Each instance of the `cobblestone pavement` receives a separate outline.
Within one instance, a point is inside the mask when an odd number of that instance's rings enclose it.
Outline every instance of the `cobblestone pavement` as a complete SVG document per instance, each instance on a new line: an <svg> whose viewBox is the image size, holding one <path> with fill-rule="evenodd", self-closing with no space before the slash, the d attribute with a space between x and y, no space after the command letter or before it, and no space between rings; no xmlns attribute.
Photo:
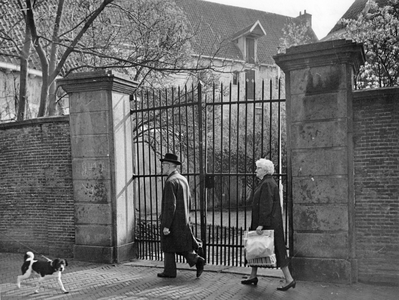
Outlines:
<svg viewBox="0 0 399 300"><path fill-rule="evenodd" d="M114 265L84 262L72 260L68 260L69 264L62 277L63 284L70 294L63 294L59 287L56 279L48 279L44 281L38 295L34 291L38 276L33 274L29 279L22 282L21 289L16 288L16 278L20 273L23 255L12 253L0 253L0 300L15 299L170 299L271 299L299 299L314 300L346 299L355 300L385 300L398 299L399 287L358 284L351 285L331 284L299 281L296 288L285 292L277 291L276 288L281 285L281 271L277 270L267 276L259 276L258 286L245 286L240 283L244 275L249 273L250 268L231 268L205 265L205 271L200 278L196 278L195 268L189 268L182 264L178 264L179 269L177 278L171 279L158 278L156 274L162 271L162 262L138 261Z"/></svg>

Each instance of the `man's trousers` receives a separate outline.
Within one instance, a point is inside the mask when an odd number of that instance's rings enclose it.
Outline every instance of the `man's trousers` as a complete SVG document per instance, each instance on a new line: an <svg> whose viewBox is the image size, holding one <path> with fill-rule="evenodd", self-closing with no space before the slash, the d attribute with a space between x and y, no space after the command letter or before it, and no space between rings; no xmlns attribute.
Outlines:
<svg viewBox="0 0 399 300"><path fill-rule="evenodd" d="M164 252L164 269L163 273L169 276L173 276L173 277L177 275L177 271L175 257L175 253ZM176 253L176 254L183 256L186 260L190 267L194 266L197 262L198 258L200 257L196 252L192 250L193 251L187 252Z"/></svg>

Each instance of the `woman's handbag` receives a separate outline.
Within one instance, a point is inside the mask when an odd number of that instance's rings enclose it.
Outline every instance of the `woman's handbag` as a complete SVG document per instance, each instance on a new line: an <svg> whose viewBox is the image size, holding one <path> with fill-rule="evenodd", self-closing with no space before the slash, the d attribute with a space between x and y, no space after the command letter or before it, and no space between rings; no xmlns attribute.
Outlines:
<svg viewBox="0 0 399 300"><path fill-rule="evenodd" d="M274 230L263 230L260 235L255 231L251 231L245 232L244 239L244 243L246 259L249 266L272 267L276 267L276 259L274 249Z"/></svg>

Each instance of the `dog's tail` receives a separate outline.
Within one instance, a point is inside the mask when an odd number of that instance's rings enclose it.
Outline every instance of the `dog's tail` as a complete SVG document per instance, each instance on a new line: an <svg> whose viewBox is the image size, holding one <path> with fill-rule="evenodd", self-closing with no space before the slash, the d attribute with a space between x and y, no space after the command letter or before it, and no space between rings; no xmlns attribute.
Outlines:
<svg viewBox="0 0 399 300"><path fill-rule="evenodd" d="M24 261L33 261L34 257L34 256L33 252L29 251L24 255Z"/></svg>

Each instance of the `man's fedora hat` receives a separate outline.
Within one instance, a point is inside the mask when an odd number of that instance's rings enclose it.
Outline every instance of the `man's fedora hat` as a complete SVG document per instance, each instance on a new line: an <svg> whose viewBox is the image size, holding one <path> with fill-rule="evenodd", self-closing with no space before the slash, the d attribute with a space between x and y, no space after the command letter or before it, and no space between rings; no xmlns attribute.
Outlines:
<svg viewBox="0 0 399 300"><path fill-rule="evenodd" d="M164 161L173 163L177 165L181 165L181 163L178 159L178 157L174 154L170 153L166 153L163 159L160 159L161 162L165 162Z"/></svg>

